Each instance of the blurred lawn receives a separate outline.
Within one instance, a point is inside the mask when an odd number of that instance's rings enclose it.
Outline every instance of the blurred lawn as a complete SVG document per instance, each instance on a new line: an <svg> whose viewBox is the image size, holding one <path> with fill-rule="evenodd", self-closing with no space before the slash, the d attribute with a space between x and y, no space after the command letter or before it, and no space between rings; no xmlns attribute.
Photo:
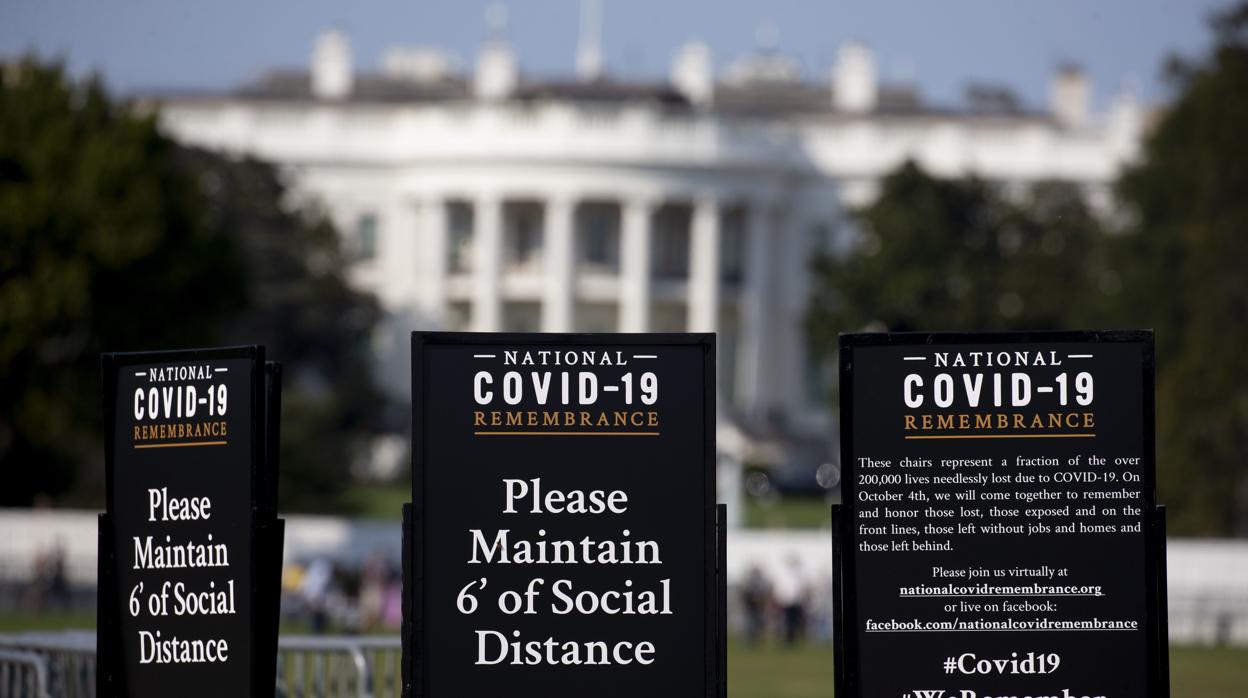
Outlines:
<svg viewBox="0 0 1248 698"><path fill-rule="evenodd" d="M762 499L746 496L744 500L744 512L745 526L753 528L830 528L830 503L826 498L819 496L787 496L774 499Z"/></svg>
<svg viewBox="0 0 1248 698"><path fill-rule="evenodd" d="M410 483L364 483L352 485L346 496L347 504L351 509L352 515L365 518L389 520L402 520L402 505L412 500L412 494Z"/></svg>
<svg viewBox="0 0 1248 698"><path fill-rule="evenodd" d="M88 629L93 630L95 626L95 611L84 611L82 612L53 612L33 614L27 613L0 612L0 633L32 631L55 631L67 629Z"/></svg>
<svg viewBox="0 0 1248 698"><path fill-rule="evenodd" d="M1171 676L1172 694L1178 698L1242 698L1248 694L1248 648L1227 648L1213 649L1186 647L1171 647Z"/></svg>
<svg viewBox="0 0 1248 698"><path fill-rule="evenodd" d="M790 649L769 644L755 649L733 641L729 648L730 695L734 698L826 698L831 697L833 670L831 647L826 645L803 645ZM1248 693L1248 649L1173 647L1171 651L1172 692L1178 698L1244 698ZM0 632L94 627L94 613L28 615L0 613ZM293 628L285 628L283 632L299 632Z"/></svg>
<svg viewBox="0 0 1248 698"><path fill-rule="evenodd" d="M790 649L769 643L759 647L749 647L739 642L730 642L728 655L729 695L733 698L797 698L816 697L825 698L832 695L833 667L831 645L801 645Z"/></svg>

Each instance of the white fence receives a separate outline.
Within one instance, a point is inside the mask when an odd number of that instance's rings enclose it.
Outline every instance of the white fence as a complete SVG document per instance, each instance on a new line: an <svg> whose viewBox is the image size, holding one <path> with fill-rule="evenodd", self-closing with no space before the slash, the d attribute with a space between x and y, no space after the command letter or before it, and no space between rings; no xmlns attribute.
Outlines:
<svg viewBox="0 0 1248 698"><path fill-rule="evenodd" d="M367 696L373 698L399 698L402 694L401 671L401 640L396 636L357 637L301 636L283 636L279 641L277 676L277 694L290 698L301 698L305 696Z"/></svg>
<svg viewBox="0 0 1248 698"><path fill-rule="evenodd" d="M275 693L276 698L399 698L402 694L400 665L401 645L399 637L283 636L279 641ZM79 631L57 633L25 633L0 636L0 698L94 698L96 694L95 634Z"/></svg>
<svg viewBox="0 0 1248 698"><path fill-rule="evenodd" d="M7 672L18 675L38 675L35 683L10 685L6 694L4 685L0 685L0 696L10 696L14 698L52 696L59 698L92 698L95 694L96 666L96 652L95 633L86 631L69 631L54 633L25 633L13 635L0 635L0 678Z"/></svg>
<svg viewBox="0 0 1248 698"><path fill-rule="evenodd" d="M1168 567L1171 641L1181 643L1248 645L1248 540L1172 539L1168 542ZM96 573L96 514L90 512L11 510L0 510L0 587L19 588L31 579L37 559L58 548L63 552L66 576L71 586L94 588ZM284 558L289 562L325 558L355 565L379 551L395 561L400 560L401 532L398 522L311 516L287 516ZM728 569L730 585L739 581L751 565L773 574L795 557L818 589L830 590L831 546L828 530L747 530L730 531L728 538Z"/></svg>
<svg viewBox="0 0 1248 698"><path fill-rule="evenodd" d="M0 649L0 695L9 698L50 698L47 683L47 670L44 660L38 655L32 653Z"/></svg>

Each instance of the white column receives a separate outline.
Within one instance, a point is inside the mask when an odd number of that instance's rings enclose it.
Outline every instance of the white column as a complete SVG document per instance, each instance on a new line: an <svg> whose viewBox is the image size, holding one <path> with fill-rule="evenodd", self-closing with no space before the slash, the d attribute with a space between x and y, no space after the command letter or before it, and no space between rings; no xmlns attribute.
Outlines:
<svg viewBox="0 0 1248 698"><path fill-rule="evenodd" d="M377 221L376 257L374 264L377 271L375 291L379 299L392 311L413 306L419 291L417 278L411 262L417 253L418 245L418 202L399 193L384 209L376 211Z"/></svg>
<svg viewBox="0 0 1248 698"><path fill-rule="evenodd" d="M778 267L786 270L778 285L780 292L773 305L778 324L775 334L775 349L779 354L778 361L779 377L777 394L785 401L789 415L795 417L806 414L807 403L805 334L803 327L807 295L805 276L808 260L805 242L809 237L800 233L800 221L791 206L786 206L774 219L776 243L773 247L782 262Z"/></svg>
<svg viewBox="0 0 1248 698"><path fill-rule="evenodd" d="M688 305L688 331L693 332L715 332L718 322L720 271L719 255L720 249L720 214L717 200L709 196L701 196L695 201L692 219Z"/></svg>
<svg viewBox="0 0 1248 698"><path fill-rule="evenodd" d="M542 329L546 332L570 332L573 328L575 263L573 232L575 203L571 197L559 194L551 197L546 203L545 218L544 252Z"/></svg>
<svg viewBox="0 0 1248 698"><path fill-rule="evenodd" d="M502 201L496 195L483 195L475 199L473 252L474 256L474 282L472 315L470 325L474 331L485 332L499 331L502 327L501 284L503 251L502 210Z"/></svg>
<svg viewBox="0 0 1248 698"><path fill-rule="evenodd" d="M651 287L650 251L651 243L651 217L654 203L644 197L632 197L622 202L621 213L620 331L634 333L646 332L650 329Z"/></svg>
<svg viewBox="0 0 1248 698"><path fill-rule="evenodd" d="M744 224L745 277L741 295L738 347L738 367L724 367L728 370L737 370L737 390L740 404L751 414L763 409L764 353L768 304L769 245L768 240L770 207L762 201L753 201L748 204Z"/></svg>
<svg viewBox="0 0 1248 698"><path fill-rule="evenodd" d="M434 195L422 199L419 237L420 241L414 266L420 275L421 284L419 306L427 319L442 327L446 317L446 289L449 259L446 202L443 197Z"/></svg>

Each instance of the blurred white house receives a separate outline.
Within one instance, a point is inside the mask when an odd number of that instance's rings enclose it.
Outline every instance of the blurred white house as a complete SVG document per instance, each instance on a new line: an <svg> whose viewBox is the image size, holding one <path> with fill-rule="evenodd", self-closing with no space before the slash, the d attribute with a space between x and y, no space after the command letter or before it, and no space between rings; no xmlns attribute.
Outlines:
<svg viewBox="0 0 1248 698"><path fill-rule="evenodd" d="M842 46L828 75L807 80L795 62L771 47L732 61L719 71L707 46L693 41L675 52L668 81L617 80L604 70L594 5L587 6L572 78L526 75L497 18L471 69L437 48L393 49L383 56L380 72L357 71L347 36L335 30L318 37L307 69L274 71L238 89L217 93L147 94L167 132L188 143L266 158L283 166L299 193L318 199L339 225L354 256L353 281L378 295L390 318L375 344L381 384L408 399L408 333L414 329L576 332L718 332L721 450L753 462L828 459L830 423L820 365L807 352L803 323L808 293L808 262L817 250L846 244L846 208L870 201L881 178L909 158L941 177L973 174L1010 188L1053 179L1079 183L1094 201L1105 201L1110 181L1137 150L1142 116L1130 96L1117 97L1106 113L1092 113L1089 83L1076 68L1057 71L1047 110L1028 109L1005 88L969 89L967 104L955 108L925 103L912 85L881 84L871 50L857 43Z"/></svg>

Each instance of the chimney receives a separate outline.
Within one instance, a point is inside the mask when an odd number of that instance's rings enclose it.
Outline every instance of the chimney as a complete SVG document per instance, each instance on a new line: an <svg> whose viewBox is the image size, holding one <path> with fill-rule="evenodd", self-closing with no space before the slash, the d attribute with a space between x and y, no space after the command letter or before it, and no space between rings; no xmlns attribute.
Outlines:
<svg viewBox="0 0 1248 698"><path fill-rule="evenodd" d="M494 101L503 99L514 91L518 82L518 70L515 56L505 37L507 18L506 8L498 3L487 7L486 16L489 38L478 54L474 78L474 92L479 99Z"/></svg>
<svg viewBox="0 0 1248 698"><path fill-rule="evenodd" d="M878 90L875 63L871 50L860 42L850 42L840 47L833 71L833 92L834 106L841 111L852 113L864 113L872 111L878 103Z"/></svg>
<svg viewBox="0 0 1248 698"><path fill-rule="evenodd" d="M338 100L347 98L352 91L353 79L352 57L348 38L340 31L335 29L323 33L316 39L311 62L311 85L312 93L317 99Z"/></svg>
<svg viewBox="0 0 1248 698"><path fill-rule="evenodd" d="M672 63L670 77L671 84L687 99L693 104L700 105L709 103L713 97L714 87L714 77L711 52L707 45L698 41L691 41L682 46Z"/></svg>
<svg viewBox="0 0 1248 698"><path fill-rule="evenodd" d="M1088 80L1080 67L1073 65L1060 66L1052 81L1050 91L1050 107L1052 115L1060 125L1070 128L1079 128L1087 125L1089 114L1089 105L1091 88Z"/></svg>
<svg viewBox="0 0 1248 698"><path fill-rule="evenodd" d="M579 78L586 81L592 81L600 78L603 70L602 39L602 19L603 13L601 0L581 0L580 29L576 58L576 70Z"/></svg>

